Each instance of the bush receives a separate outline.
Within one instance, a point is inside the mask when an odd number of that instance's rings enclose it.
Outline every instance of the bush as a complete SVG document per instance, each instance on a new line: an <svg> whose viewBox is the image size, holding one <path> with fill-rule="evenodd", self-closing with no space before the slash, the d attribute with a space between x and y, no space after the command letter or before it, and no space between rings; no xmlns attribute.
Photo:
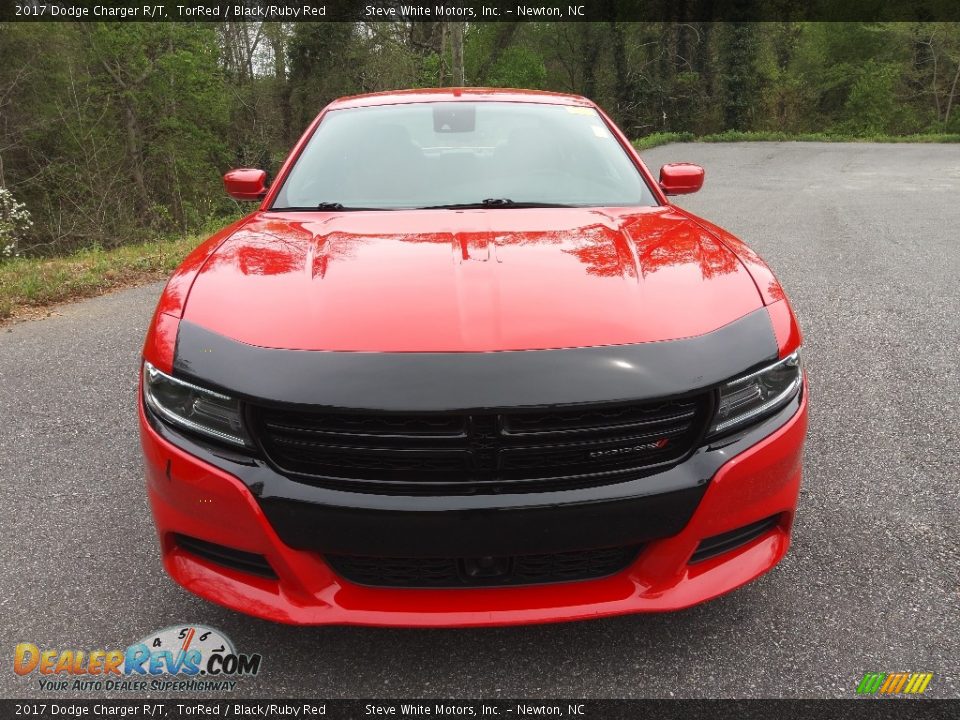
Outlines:
<svg viewBox="0 0 960 720"><path fill-rule="evenodd" d="M873 61L868 61L853 84L846 102L843 113L845 120L842 124L843 129L854 134L871 135L890 131L893 118L893 111L899 103L895 90L897 80L898 68L891 64L883 64Z"/></svg>
<svg viewBox="0 0 960 720"><path fill-rule="evenodd" d="M33 224L30 214L23 203L18 202L11 192L6 187L0 187L0 260L18 256L19 242L24 239Z"/></svg>

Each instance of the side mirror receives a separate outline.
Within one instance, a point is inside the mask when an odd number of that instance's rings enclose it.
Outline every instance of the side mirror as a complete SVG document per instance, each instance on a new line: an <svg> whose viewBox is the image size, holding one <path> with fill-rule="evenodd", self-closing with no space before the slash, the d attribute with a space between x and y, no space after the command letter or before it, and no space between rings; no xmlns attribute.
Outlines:
<svg viewBox="0 0 960 720"><path fill-rule="evenodd" d="M697 165L686 163L672 163L661 166L659 184L664 193L668 195L673 195L693 193L700 190L704 181L704 169Z"/></svg>
<svg viewBox="0 0 960 720"><path fill-rule="evenodd" d="M267 172L257 169L233 169L224 175L224 186L229 196L240 201L256 201L262 199L267 193Z"/></svg>

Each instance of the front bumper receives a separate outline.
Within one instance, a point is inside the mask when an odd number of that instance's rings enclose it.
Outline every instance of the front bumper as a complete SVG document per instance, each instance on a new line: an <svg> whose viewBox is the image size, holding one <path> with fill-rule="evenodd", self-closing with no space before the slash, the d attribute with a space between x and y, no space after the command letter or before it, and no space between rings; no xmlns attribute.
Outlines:
<svg viewBox="0 0 960 720"><path fill-rule="evenodd" d="M549 503L541 496L527 496L528 507L498 508L403 507L404 498L391 497L387 507L369 507L377 499L353 493L337 493L357 500L353 506L333 508L316 500L318 489L293 483L282 499L264 494L263 466L180 441L170 443L168 429L154 426L140 406L140 426L148 491L166 570L183 587L213 602L265 619L294 624L344 624L406 626L469 626L519 624L591 618L628 613L678 610L722 595L772 569L786 553L801 480L802 451L807 421L806 387L799 400L758 427L724 445L701 449L674 471L708 475L675 493L627 493L622 485L576 491L581 495ZM342 580L325 561L321 551L367 553L379 549L423 554L428 540L452 554L523 553L558 551L587 543L592 547L640 541L645 545L626 570L598 579L534 586L425 589L369 587ZM277 577L256 576L194 555L177 544L177 534L264 556ZM702 541L773 516L777 524L760 536L723 554L693 564L689 561Z"/></svg>

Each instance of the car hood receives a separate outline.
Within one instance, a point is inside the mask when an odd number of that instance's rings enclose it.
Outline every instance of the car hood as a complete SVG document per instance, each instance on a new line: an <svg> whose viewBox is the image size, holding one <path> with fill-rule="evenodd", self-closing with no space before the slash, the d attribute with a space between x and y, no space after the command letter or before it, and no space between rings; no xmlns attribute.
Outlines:
<svg viewBox="0 0 960 720"><path fill-rule="evenodd" d="M212 254L198 274L187 300L184 319L241 342L262 347L311 350L397 352L497 351L596 346L669 340L708 333L762 306L762 300L751 277L734 254L701 227L668 206L625 210L567 209L523 209L301 213L258 212Z"/></svg>

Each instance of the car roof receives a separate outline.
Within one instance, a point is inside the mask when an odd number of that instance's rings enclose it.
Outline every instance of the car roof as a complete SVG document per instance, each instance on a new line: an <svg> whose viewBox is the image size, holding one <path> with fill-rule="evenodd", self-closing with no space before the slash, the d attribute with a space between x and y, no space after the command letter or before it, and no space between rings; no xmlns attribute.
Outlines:
<svg viewBox="0 0 960 720"><path fill-rule="evenodd" d="M581 96L546 91L498 88L466 87L464 88L430 88L380 92L344 97L335 100L326 108L329 110L387 105L429 102L483 101L519 102L588 107L595 107L593 102Z"/></svg>

